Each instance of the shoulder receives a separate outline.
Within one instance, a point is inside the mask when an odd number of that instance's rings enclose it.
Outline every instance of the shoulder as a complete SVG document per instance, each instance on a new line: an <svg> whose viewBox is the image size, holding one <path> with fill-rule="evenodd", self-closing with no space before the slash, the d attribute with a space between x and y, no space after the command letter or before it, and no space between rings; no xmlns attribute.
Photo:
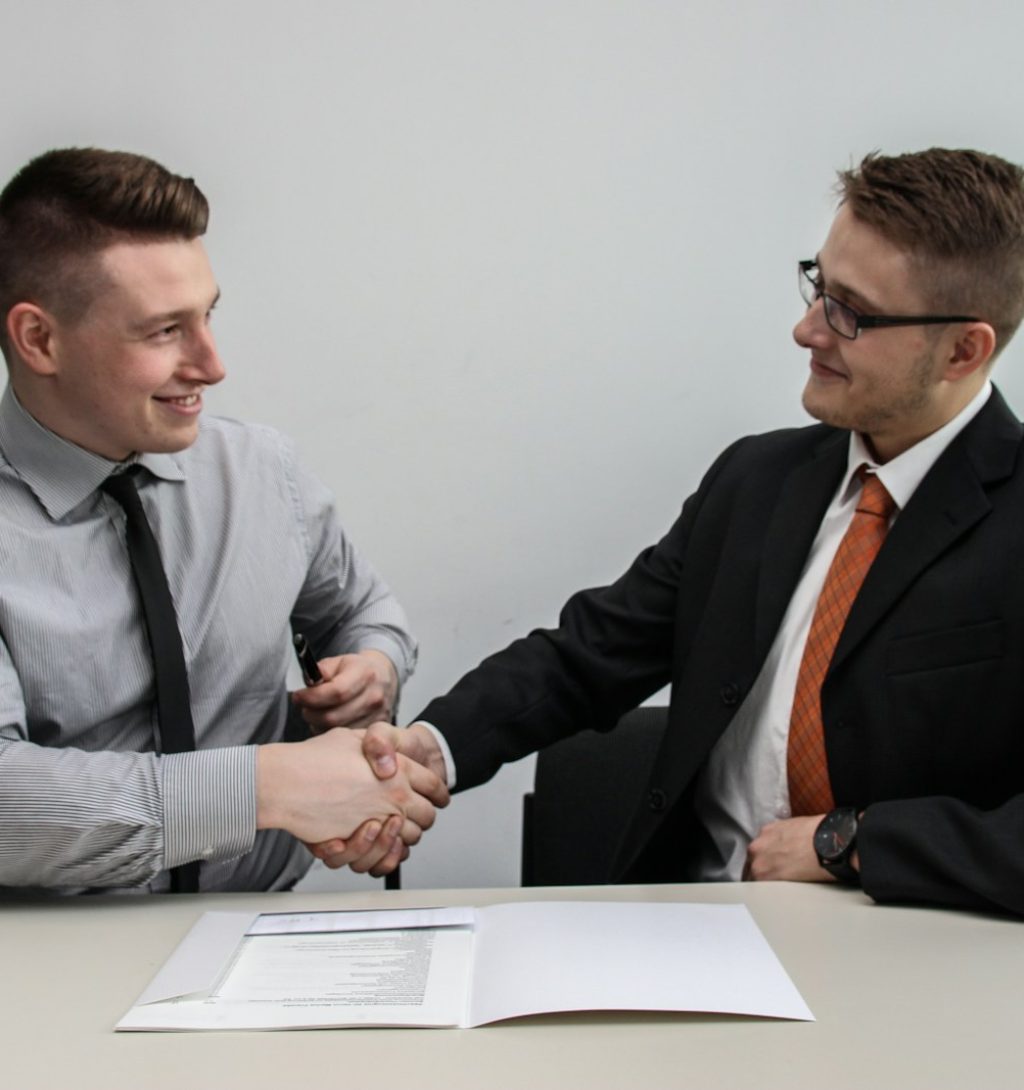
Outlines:
<svg viewBox="0 0 1024 1090"><path fill-rule="evenodd" d="M206 415L201 418L198 436L191 449L202 449L208 447L223 449L267 450L275 452L285 449L293 450L293 443L285 434L268 425L243 421L229 417Z"/></svg>
<svg viewBox="0 0 1024 1090"><path fill-rule="evenodd" d="M295 445L291 439L276 429L266 425L240 421L229 417L203 416L195 442L178 456L184 468L217 466L230 476L235 472L255 473L268 472L293 474L296 461Z"/></svg>
<svg viewBox="0 0 1024 1090"><path fill-rule="evenodd" d="M791 427L743 437L732 444L721 453L709 470L705 478L705 484L730 475L765 477L789 472L794 466L828 453L848 442L849 431L822 424L814 424L801 427Z"/></svg>
<svg viewBox="0 0 1024 1090"><path fill-rule="evenodd" d="M334 497L321 480L302 463L293 440L275 428L226 417L203 417L195 444L179 455L179 463L195 493L219 498L236 508L251 504L270 516L271 509L279 509L298 524L305 526L309 520L328 517L334 510Z"/></svg>

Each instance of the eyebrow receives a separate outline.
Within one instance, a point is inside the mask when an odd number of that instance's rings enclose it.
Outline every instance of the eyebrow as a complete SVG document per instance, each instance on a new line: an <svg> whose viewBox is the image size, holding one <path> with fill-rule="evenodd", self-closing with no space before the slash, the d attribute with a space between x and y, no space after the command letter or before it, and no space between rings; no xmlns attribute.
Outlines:
<svg viewBox="0 0 1024 1090"><path fill-rule="evenodd" d="M192 308L178 310L150 315L140 322L131 325L132 332L141 332L147 329L164 325L174 324L186 319L195 313ZM207 313L215 308L221 298L221 292L219 288L205 311Z"/></svg>
<svg viewBox="0 0 1024 1090"><path fill-rule="evenodd" d="M875 313L882 313L882 308L877 303L840 281L830 281L821 262L820 254L815 255L815 261L829 294L841 293L840 301L849 303L852 307L865 309L866 314Z"/></svg>

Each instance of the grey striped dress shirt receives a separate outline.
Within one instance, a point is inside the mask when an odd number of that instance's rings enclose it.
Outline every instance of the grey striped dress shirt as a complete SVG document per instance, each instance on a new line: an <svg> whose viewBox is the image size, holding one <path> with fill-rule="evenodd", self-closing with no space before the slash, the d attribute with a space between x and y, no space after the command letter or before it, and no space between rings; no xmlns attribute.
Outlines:
<svg viewBox="0 0 1024 1090"><path fill-rule="evenodd" d="M255 831L255 744L282 740L289 714L286 684L292 629L304 631L318 657L374 648L389 655L403 681L415 665L416 648L400 605L342 532L328 491L297 464L290 442L272 429L204 416L196 442L182 453L140 455L139 495L159 546L177 611L189 674L197 752L159 756L151 656L125 544L124 511L97 488L116 465L64 441L35 422L8 389L0 402L0 887L31 887L70 892L91 888L166 890L168 868L200 858L202 890L273 889L290 885L308 867L308 852L283 831Z"/></svg>

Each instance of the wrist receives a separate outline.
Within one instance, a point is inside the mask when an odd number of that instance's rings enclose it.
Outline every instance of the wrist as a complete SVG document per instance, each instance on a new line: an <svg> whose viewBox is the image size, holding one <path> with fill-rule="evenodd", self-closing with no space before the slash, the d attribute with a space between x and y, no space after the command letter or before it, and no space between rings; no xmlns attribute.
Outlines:
<svg viewBox="0 0 1024 1090"><path fill-rule="evenodd" d="M419 762L432 772L447 786L451 787L454 777L449 777L449 765L435 728L421 721L417 721L409 725L406 730L415 738Z"/></svg>
<svg viewBox="0 0 1024 1090"><path fill-rule="evenodd" d="M384 694L385 706L382 710L382 718L393 723L395 713L399 682L397 666L385 652L372 648L359 653L371 663L375 674Z"/></svg>
<svg viewBox="0 0 1024 1090"><path fill-rule="evenodd" d="M859 858L854 866L857 849L857 836L859 829L859 814L855 807L839 807L824 815L814 833L813 844L819 865L830 875L839 881L856 884L859 880Z"/></svg>
<svg viewBox="0 0 1024 1090"><path fill-rule="evenodd" d="M280 782L284 769L287 745L283 743L269 743L256 747L256 830L284 828L284 814L280 804L281 795Z"/></svg>

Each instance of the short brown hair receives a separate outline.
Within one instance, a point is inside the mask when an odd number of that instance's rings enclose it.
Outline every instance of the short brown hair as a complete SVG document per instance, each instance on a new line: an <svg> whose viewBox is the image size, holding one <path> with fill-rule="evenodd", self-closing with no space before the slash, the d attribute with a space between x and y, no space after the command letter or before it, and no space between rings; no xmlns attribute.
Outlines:
<svg viewBox="0 0 1024 1090"><path fill-rule="evenodd" d="M934 149L891 157L870 153L855 169L839 172L839 200L859 219L909 254L920 274L930 305L945 313L972 314L990 323L996 332L996 354L1006 345L1024 318L1024 169L999 157L975 151Z"/></svg>
<svg viewBox="0 0 1024 1090"><path fill-rule="evenodd" d="M16 303L28 300L45 306L65 321L75 321L85 312L100 286L95 258L99 252L119 240L193 239L205 233L208 220L208 202L193 180L175 175L155 161L140 155L89 148L49 150L24 166L0 193L0 347L10 360L5 317Z"/></svg>

